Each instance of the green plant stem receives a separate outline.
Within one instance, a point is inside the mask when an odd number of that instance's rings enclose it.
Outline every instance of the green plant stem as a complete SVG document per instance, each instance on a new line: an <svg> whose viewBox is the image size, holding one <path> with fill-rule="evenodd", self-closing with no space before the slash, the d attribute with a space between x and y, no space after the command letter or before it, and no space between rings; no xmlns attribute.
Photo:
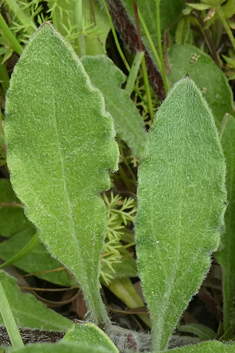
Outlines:
<svg viewBox="0 0 235 353"><path fill-rule="evenodd" d="M24 347L24 345L21 337L19 332L13 315L3 287L1 281L0 282L0 299L1 297L0 304L0 311L5 325L13 348L19 348Z"/></svg>
<svg viewBox="0 0 235 353"><path fill-rule="evenodd" d="M211 33L209 29L204 28L205 23L204 22L197 11L192 11L193 16L194 15L197 22L197 24L204 38L206 44L209 50L212 57L216 64L219 68L221 67L219 59L217 54L216 49L217 46L215 45L211 35ZM217 22L221 23L220 22L219 19ZM219 32L219 31L220 30L216 31Z"/></svg>
<svg viewBox="0 0 235 353"><path fill-rule="evenodd" d="M14 0L5 0L6 5L7 5L19 20L24 27L28 34L32 35L35 31L37 28L36 26L30 17L27 16Z"/></svg>
<svg viewBox="0 0 235 353"><path fill-rule="evenodd" d="M217 6L219 7L216 7L216 9L218 16L219 16L222 23L229 37L235 51L235 40L232 32L226 20L222 9L221 10L221 6Z"/></svg>
<svg viewBox="0 0 235 353"><path fill-rule="evenodd" d="M153 121L154 116L153 109L152 100L151 95L149 82L147 70L146 65L145 57L144 56L141 64L143 76L145 87L147 99L151 121Z"/></svg>
<svg viewBox="0 0 235 353"><path fill-rule="evenodd" d="M121 177L121 178L123 181L128 190L131 190L132 189L132 185L128 178L127 178L126 174L123 169L120 163L119 166L119 173Z"/></svg>
<svg viewBox="0 0 235 353"><path fill-rule="evenodd" d="M139 9L138 8L138 13L139 19L145 34L150 46L159 69L161 72L161 61L159 56L156 50L155 46L153 42L150 34L143 18L141 13Z"/></svg>
<svg viewBox="0 0 235 353"><path fill-rule="evenodd" d="M157 28L158 46L159 55L161 63L161 67L160 70L162 75L164 87L167 95L168 89L169 91L169 86L167 78L165 69L163 53L161 37L161 33L160 18L160 1L162 0L156 0L156 14Z"/></svg>
<svg viewBox="0 0 235 353"><path fill-rule="evenodd" d="M137 53L132 64L131 69L129 73L125 90L127 91L130 96L132 92L133 92L135 84L135 83L138 73L144 54L143 50L142 52L137 52Z"/></svg>
<svg viewBox="0 0 235 353"><path fill-rule="evenodd" d="M0 64L0 76L1 84L4 92L5 94L9 86L9 78L7 70L5 64Z"/></svg>
<svg viewBox="0 0 235 353"><path fill-rule="evenodd" d="M124 246L122 246L126 249L130 247L135 246L135 242L131 242L133 243L130 243Z"/></svg>
<svg viewBox="0 0 235 353"><path fill-rule="evenodd" d="M118 40L117 36L112 20L111 16L109 11L105 0L101 0L106 12L110 25L112 32L114 38L115 44L120 55L122 59L124 64L125 64L127 70L130 71L130 67L121 48Z"/></svg>
<svg viewBox="0 0 235 353"><path fill-rule="evenodd" d="M119 137L118 139L120 152L121 158L127 167L133 179L134 184L135 184L136 186L137 182L135 175L130 167L128 162L123 152L122 146L121 144L121 140ZM128 180L128 183L130 186L129 182Z"/></svg>
<svg viewBox="0 0 235 353"><path fill-rule="evenodd" d="M222 266L223 289L223 318L224 316L223 325L223 329L224 333L223 337L225 340L232 339L233 339L234 333L234 322L235 324L234 315L234 285L231 285L231 272L226 269L225 270Z"/></svg>
<svg viewBox="0 0 235 353"><path fill-rule="evenodd" d="M81 32L83 32L83 7L82 0L76 0L74 4L74 16L76 24L78 24L78 27ZM86 53L85 41L83 33L81 33L78 38L80 55L81 57L85 55Z"/></svg>
<svg viewBox="0 0 235 353"><path fill-rule="evenodd" d="M2 30L2 34L6 39L9 43L15 52L20 55L22 53L23 49L16 38L15 37L6 23L2 15L0 13L0 27Z"/></svg>
<svg viewBox="0 0 235 353"><path fill-rule="evenodd" d="M144 303L143 302L140 298L133 285L131 282L130 278L123 278L121 279L115 279L111 281L107 287L120 299L126 304L128 308L133 309L144 307ZM138 316L147 326L151 327L151 322L148 316L149 315L142 314L138 314Z"/></svg>

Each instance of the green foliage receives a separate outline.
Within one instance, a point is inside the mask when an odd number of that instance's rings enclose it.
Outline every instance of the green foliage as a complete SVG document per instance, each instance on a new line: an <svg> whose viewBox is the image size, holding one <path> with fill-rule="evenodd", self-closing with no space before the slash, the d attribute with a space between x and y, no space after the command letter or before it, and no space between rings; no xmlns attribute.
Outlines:
<svg viewBox="0 0 235 353"><path fill-rule="evenodd" d="M138 188L138 209L135 224L139 274L140 272L144 294L148 304L153 326L152 331L153 347L155 351L166 350L171 333L192 296L196 293L210 265L210 253L216 250L219 244L219 228L223 223L226 195L224 187L225 177L225 168L224 159L212 115L196 85L187 77L175 85L160 108L146 142L145 154L138 172L139 181Z"/></svg>
<svg viewBox="0 0 235 353"><path fill-rule="evenodd" d="M76 55L59 34L50 24L45 24L32 38L19 61L12 77L6 106L7 118L5 133L8 150L8 164L11 171L11 181L16 192L26 206L27 217L38 227L40 237L54 257L58 258L74 275L83 289L87 304L95 321L108 321L99 293L99 259L102 248L106 224L105 207L98 194L103 190L109 188L110 182L107 169L115 169L118 156L117 147L113 140L114 132L111 118L104 110L104 102L100 92L92 87L88 77ZM22 172L20 160L24 160L25 166ZM27 75L24 74L25 67L31 68ZM25 123L23 127L21 119L23 113ZM90 125L94 126L94 133L90 129ZM27 185L23 184L26 177L28 181ZM35 53L40 54L40 61ZM24 94L18 94L22 90Z"/></svg>
<svg viewBox="0 0 235 353"><path fill-rule="evenodd" d="M226 113L234 114L233 105L233 98L231 89L224 75L211 58L200 50L190 45L178 46L174 45L169 52L170 66L171 72L168 79L174 84L181 78L187 74L192 78L202 92L211 109L214 116L217 127L220 127L223 118Z"/></svg>
<svg viewBox="0 0 235 353"><path fill-rule="evenodd" d="M103 196L106 207L108 218L108 224L106 230L106 240L104 244L101 262L101 278L107 285L113 278L131 276L135 276L136 272L136 268L135 263L133 259L127 251L120 245L120 240L124 238L125 234L125 227L134 221L134 216L136 209L135 201L131 198L127 198L123 201L119 195L114 196L112 191L110 199L105 195Z"/></svg>
<svg viewBox="0 0 235 353"><path fill-rule="evenodd" d="M120 239L122 238L129 243L129 233L126 234L126 227L133 223L136 207L133 199L125 199L123 202L118 195L114 196L112 192L110 199L104 195L104 201L106 205L108 214L108 224L106 230L106 238L102 252L101 259L101 280L107 283L114 278L121 278L129 276L136 277L136 265L132 256L120 245ZM12 238L0 244L0 256L3 260L8 261L17 255L32 239L36 232L35 228L28 220L24 213L23 207L18 198L16 197L9 180L1 179L0 184L1 209L0 214L0 233L6 237ZM20 259L14 259L15 266L29 273L33 273L38 277L63 286L71 286L75 284L74 280L63 268L60 262L53 258L41 242L30 253L26 254Z"/></svg>
<svg viewBox="0 0 235 353"><path fill-rule="evenodd" d="M160 2L160 7L161 29L162 33L169 28L172 23L177 19L180 14L184 4L184 0L165 0ZM156 20L157 16L156 11L156 0L149 0L148 2L144 2L140 0L137 1L139 10L142 15L149 32L154 43L157 45L157 24ZM121 0L134 24L135 20L133 6L133 2L130 0ZM142 28L142 37L149 50L150 48L147 39Z"/></svg>
<svg viewBox="0 0 235 353"><path fill-rule="evenodd" d="M10 237L15 234L29 228L33 229L33 226L25 216L24 213L23 206L19 200L16 196L12 188L10 181L6 179L0 179L0 210L1 208L0 217L0 234L6 237Z"/></svg>
<svg viewBox="0 0 235 353"><path fill-rule="evenodd" d="M82 4L83 6L83 22L87 23L88 31L83 31L85 38L84 37L85 45L85 55L95 55L102 54L106 53L106 46L105 46L109 31L110 31L110 25L107 16L104 11L100 8L99 0L93 0L92 6L87 0L83 0ZM93 22L90 21L93 17Z"/></svg>
<svg viewBox="0 0 235 353"><path fill-rule="evenodd" d="M118 279L112 280L108 287L115 295L119 298L131 309L139 308L143 308L145 306L143 301L141 299L134 287L130 279L128 278L122 278ZM144 314L138 314L139 318L148 326L151 327L151 323L148 316Z"/></svg>
<svg viewBox="0 0 235 353"><path fill-rule="evenodd" d="M87 56L82 58L82 63L92 82L103 94L107 111L112 115L114 122L115 130L131 149L133 154L141 157L143 153L146 137L146 133L143 127L143 121L137 110L126 91L120 88L121 84L125 81L125 76L106 56L101 56L89 57Z"/></svg>
<svg viewBox="0 0 235 353"><path fill-rule="evenodd" d="M66 334L65 340L57 344L28 346L19 351L102 353L150 350L150 336L111 325L99 292L102 283L130 309L134 309L141 320L152 329L152 353L166 350L168 341L171 348L219 337L234 339L234 287L233 174L234 124L233 87L235 42L232 31L235 27L231 17L235 11L234 0L201 0L194 3L182 0L136 0L138 10L135 14L132 0L2 0L0 20L0 78L3 110L11 73L18 56L27 45L13 73L6 103L6 134L8 158L6 167L4 138L0 133L0 172L7 178L10 172L16 196L8 180L0 180L0 234L8 238L0 246L0 258L14 263L20 274L34 272L40 278L64 286L81 285L88 309L88 318L100 324L116 345L94 324L76 324L74 329ZM193 333L196 337L171 335L190 299L197 291L209 267L211 253L219 245L219 233L222 233L221 245L216 255L222 270L224 320L218 333L200 324L177 325L177 329L185 333ZM71 327L71 322L45 308L30 295L20 294L13 278L1 270L0 275L18 326L64 331ZM235 346L214 341L171 350L177 352L231 352ZM138 213L136 221L137 255L145 300L129 278L137 276L133 223L136 211L136 185L138 185ZM225 214L225 228L221 228L226 201L224 187L224 158L213 119L204 98L212 110L217 128L226 114L220 137L227 163L226 186L228 193L228 208ZM118 157L117 145L114 141L114 127L118 135L117 139L121 153L119 173L113 175L112 192L104 192L111 186L108 170L115 169ZM63 37L47 23L29 39L39 25L46 20L51 20ZM16 326L6 324L14 347L14 332L19 337ZM146 298L150 312L150 317L141 311ZM170 85L174 85L163 105L159 107ZM43 242L34 247L38 232ZM77 340L77 334L80 342L65 342L66 338ZM147 143L143 121L149 132ZM151 55L143 57L143 50L147 49ZM141 38L136 28L139 19ZM188 78L181 80L187 73L196 84ZM114 38L108 34L111 27ZM137 181L137 168L141 160ZM2 304L0 311L6 316ZM153 113L159 109L155 120Z"/></svg>
<svg viewBox="0 0 235 353"><path fill-rule="evenodd" d="M171 353L219 353L233 353L234 351L235 345L233 344L224 344L220 342L216 341L208 341L210 342L206 342L191 346L181 347L183 348L178 348L170 350Z"/></svg>
<svg viewBox="0 0 235 353"><path fill-rule="evenodd" d="M47 352L56 353L108 353L112 353L114 352L106 349L106 348L94 346L89 346L85 344L80 344L72 342L61 342L56 344L48 343L42 344L44 343L42 343L30 345L25 346L24 348L11 350L12 353L49 353Z"/></svg>
<svg viewBox="0 0 235 353"><path fill-rule="evenodd" d="M29 294L25 294L21 293L16 283L16 279L12 277L5 272L0 269L0 280L5 292L16 322L18 327L26 327L34 329L39 329L59 331L63 332L67 330L72 327L72 322L53 311L49 309L37 300L33 295ZM0 326L3 322L0 312Z"/></svg>
<svg viewBox="0 0 235 353"><path fill-rule="evenodd" d="M193 324L179 325L177 326L177 330L179 330L181 332L187 333L191 333L198 336L201 340L209 340L216 339L216 334L213 330L208 327L195 323L191 323Z"/></svg>
<svg viewBox="0 0 235 353"><path fill-rule="evenodd" d="M2 282L3 282L2 278L1 277L0 279L0 295L1 299L0 306L1 317L7 329L7 331L13 347L16 348L24 347L22 339L19 333L15 319L13 315L9 301L6 295L4 287ZM5 275L3 272L3 279ZM0 272L0 278L1 274Z"/></svg>
<svg viewBox="0 0 235 353"><path fill-rule="evenodd" d="M40 243L37 232L31 238L26 244L24 247L19 250L16 254L12 256L5 262L0 266L1 269L8 266L9 265L11 265L20 260L32 252L37 246ZM11 241L12 237L9 241L10 243Z"/></svg>
<svg viewBox="0 0 235 353"><path fill-rule="evenodd" d="M189 35L190 27L190 21L189 16L183 16L178 23L177 27L176 34L175 38L177 46L178 45L182 45L186 44Z"/></svg>
<svg viewBox="0 0 235 353"><path fill-rule="evenodd" d="M63 339L63 341L75 342L92 346L99 346L103 347L107 349L111 352L114 353L118 353L118 351L115 345L114 344L104 332L95 325L91 323L86 323L88 324L74 324L71 330L68 331L65 335Z"/></svg>
<svg viewBox="0 0 235 353"><path fill-rule="evenodd" d="M80 56L87 55L96 55L105 53L105 44L110 27L105 13L101 9L98 0L94 0L92 4L86 0L69 0L65 1L61 0L49 0L48 3L50 8L48 12L50 13L50 18L57 29L73 46L75 50Z"/></svg>
<svg viewBox="0 0 235 353"><path fill-rule="evenodd" d="M101 263L101 274L104 279L107 278L105 282L106 284L110 284L110 280L114 279L132 277L136 277L137 275L137 269L136 262L132 255L124 248L126 247L120 247L120 243L119 242L118 255L119 261L112 262L112 267L108 266L107 265L104 272L104 269L105 263L103 263L103 258L102 256ZM104 244L104 249L106 246L106 244Z"/></svg>
<svg viewBox="0 0 235 353"><path fill-rule="evenodd" d="M29 253L25 256L17 261L14 262L15 266L25 271L25 272L34 273L40 278L44 279L48 281L62 286L66 286L70 287L76 283L72 277L65 270L62 266L60 262L51 256L45 248L44 244L40 243ZM3 260L7 261L18 254L24 246L26 246L32 239L35 233L35 228L29 228L25 230L18 233L12 237L8 240L0 244L0 256Z"/></svg>
<svg viewBox="0 0 235 353"><path fill-rule="evenodd" d="M235 141L235 119L230 115L226 115L223 122L220 134L220 137L226 161L226 185L228 196L228 204L225 216L225 231L221 239L221 248L219 252L217 252L216 256L219 262L222 266L223 276L223 297L224 305L223 303L224 315L224 329L226 339L233 339L235 319L234 318L234 292L235 270L235 261L234 257L235 247L234 237L235 231L235 221L234 217L235 207L235 155L234 147Z"/></svg>

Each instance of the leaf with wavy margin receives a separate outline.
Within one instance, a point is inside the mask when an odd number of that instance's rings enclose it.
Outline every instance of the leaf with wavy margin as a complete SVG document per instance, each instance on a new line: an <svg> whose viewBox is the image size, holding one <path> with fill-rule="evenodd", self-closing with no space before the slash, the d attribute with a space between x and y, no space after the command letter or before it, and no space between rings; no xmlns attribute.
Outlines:
<svg viewBox="0 0 235 353"><path fill-rule="evenodd" d="M113 63L110 59L103 55L99 56L86 56L81 58L82 63L92 82L103 94L107 111L112 115L114 122L115 130L131 149L133 154L141 157L143 153L144 147L146 140L146 132L143 125L143 120L135 106L131 100L128 93L120 87L125 80L125 75Z"/></svg>
<svg viewBox="0 0 235 353"><path fill-rule="evenodd" d="M110 323L99 292L99 260L104 240L106 224L106 213L105 206L99 194L110 187L109 169L116 169L118 160L118 148L113 138L115 134L111 117L105 111L104 100L99 90L93 87L80 61L73 50L51 24L46 23L31 38L14 70L7 96L5 133L8 155L7 163L11 172L11 181L16 194L25 205L26 216L38 227L40 237L52 255L60 261L75 277L82 288L86 303L94 321Z"/></svg>

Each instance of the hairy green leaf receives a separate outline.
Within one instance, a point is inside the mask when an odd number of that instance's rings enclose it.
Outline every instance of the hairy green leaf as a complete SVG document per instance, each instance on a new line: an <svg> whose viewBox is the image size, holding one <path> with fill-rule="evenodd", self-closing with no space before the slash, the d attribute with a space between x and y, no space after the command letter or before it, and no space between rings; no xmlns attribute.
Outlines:
<svg viewBox="0 0 235 353"><path fill-rule="evenodd" d="M52 257L50 253L49 254L45 247L41 242L36 248L34 248L31 252L21 259L14 263L17 267L29 273L34 273L38 277L59 285L69 287L75 284L74 280L66 271L62 266L60 262ZM3 260L7 261L14 256L29 242L30 242L35 233L35 230L31 228L27 229L27 230L20 232L12 237L8 240L1 243L0 246L0 256Z"/></svg>
<svg viewBox="0 0 235 353"><path fill-rule="evenodd" d="M233 353L235 348L235 344L224 344L218 341L207 341L209 342L205 342L197 344L191 346L187 346L170 350L170 353ZM156 351L155 351L152 353L161 353Z"/></svg>
<svg viewBox="0 0 235 353"><path fill-rule="evenodd" d="M72 328L72 329L67 332L64 337L62 341L68 341L72 342L83 343L86 345L95 346L99 346L107 349L111 352L114 353L118 353L118 349L117 348L107 335L100 329L95 325L91 323L83 324L77 324L75 323Z"/></svg>
<svg viewBox="0 0 235 353"><path fill-rule="evenodd" d="M214 116L217 127L220 127L223 118L226 113L235 114L232 107L233 101L233 94L231 89L224 74L216 65L210 56L204 53L194 46L188 45L179 46L173 45L169 53L171 74L170 72L169 79L173 84L183 77L187 74L192 78L202 92L211 109Z"/></svg>
<svg viewBox="0 0 235 353"><path fill-rule="evenodd" d="M68 270L72 272L82 288L87 305L95 322L108 321L108 317L99 292L99 260L105 234L106 222L105 206L99 194L110 187L109 169L116 169L118 158L118 148L114 140L114 131L111 116L105 112L104 100L100 92L91 85L89 78L77 56L52 25L46 23L36 33L29 42L16 66L12 76L6 104L6 120L5 131L8 153L8 165L11 172L11 182L18 196L26 207L25 211L27 216L38 228L40 237L53 256L63 263Z"/></svg>
<svg viewBox="0 0 235 353"><path fill-rule="evenodd" d="M219 240L219 228L223 222L223 216L225 209L226 194L224 185L225 179L225 166L224 159L213 117L201 93L191 79L186 77L175 85L158 111L157 115L147 139L145 154L138 172L139 178L138 193L138 207L135 225L139 273L141 277L144 294L148 304L152 321L152 330L153 350L166 350L171 333L192 296L196 293L210 265L210 253L218 248Z"/></svg>
<svg viewBox="0 0 235 353"><path fill-rule="evenodd" d="M177 328L178 331L186 333L191 333L198 336L201 340L209 340L216 339L216 335L215 331L214 331L208 327L204 326L205 325L195 323L191 323L191 324L182 325L178 325Z"/></svg>
<svg viewBox="0 0 235 353"><path fill-rule="evenodd" d="M19 232L29 228L34 229L33 225L31 224L24 214L24 211L22 205L19 200L16 196L12 188L11 182L7 179L1 179L0 182L0 234L4 236L9 237Z"/></svg>
<svg viewBox="0 0 235 353"><path fill-rule="evenodd" d="M40 302L36 300L34 296L30 294L24 294L20 292L19 288L16 283L16 279L12 277L2 270L0 270L0 279L2 284L12 311L16 322L18 327L23 328L27 328L59 331L63 332L67 330L72 327L72 322L48 308ZM0 314L0 325L3 325L3 320Z"/></svg>
<svg viewBox="0 0 235 353"><path fill-rule="evenodd" d="M49 353L47 352L54 353L113 353L113 351L108 350L102 347L93 346L89 346L85 344L80 344L72 342L60 342L55 344L51 343L46 343L32 344L28 345L21 349L17 349L11 350L11 353Z"/></svg>
<svg viewBox="0 0 235 353"><path fill-rule="evenodd" d="M225 214L225 232L222 236L221 243L221 250L215 255L222 267L223 279L223 300L224 322L224 333L226 338L233 338L235 320L234 319L234 294L235 272L235 259L234 255L235 251L235 182L235 152L234 148L235 144L235 119L230 115L226 115L222 127L220 137L226 161L226 185L228 196L228 205Z"/></svg>
<svg viewBox="0 0 235 353"><path fill-rule="evenodd" d="M114 120L115 130L131 149L134 155L142 156L146 138L146 133L143 126L143 120L130 98L128 93L120 87L125 80L125 75L113 63L110 59L103 55L93 57L86 56L81 59L82 63L92 82L104 95L106 109L112 116Z"/></svg>

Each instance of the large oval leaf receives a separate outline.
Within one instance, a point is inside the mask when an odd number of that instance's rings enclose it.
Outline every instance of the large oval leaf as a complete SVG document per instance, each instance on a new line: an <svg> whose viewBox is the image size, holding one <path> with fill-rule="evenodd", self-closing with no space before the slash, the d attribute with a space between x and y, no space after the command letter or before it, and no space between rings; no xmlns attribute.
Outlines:
<svg viewBox="0 0 235 353"><path fill-rule="evenodd" d="M202 92L213 113L217 127L220 127L223 118L226 113L234 114L233 105L233 93L224 74L217 66L211 57L194 46L185 44L180 46L174 44L169 52L171 74L169 74L169 79L173 84L175 83L187 74L193 79Z"/></svg>
<svg viewBox="0 0 235 353"><path fill-rule="evenodd" d="M160 108L147 140L144 158L139 169L138 208L136 219L136 234L138 265L145 297L146 297L152 321L152 330L153 350L166 350L171 333L192 296L196 293L210 265L210 253L217 249L219 241L219 228L223 220L226 196L224 184L225 180L225 166L224 159L213 117L201 93L191 79L187 77L176 84Z"/></svg>
<svg viewBox="0 0 235 353"><path fill-rule="evenodd" d="M105 206L99 195L101 191L110 188L110 180L107 170L116 168L118 157L118 148L113 139L114 133L112 118L104 111L104 100L100 92L91 85L89 78L78 58L71 48L51 25L46 23L31 39L15 68L7 96L5 133L8 153L8 163L11 173L11 181L18 196L26 206L26 214L39 230L40 237L54 257L60 260L73 274L81 286L88 306L96 322L109 321L99 293L99 259L103 243L106 225L106 217Z"/></svg>

